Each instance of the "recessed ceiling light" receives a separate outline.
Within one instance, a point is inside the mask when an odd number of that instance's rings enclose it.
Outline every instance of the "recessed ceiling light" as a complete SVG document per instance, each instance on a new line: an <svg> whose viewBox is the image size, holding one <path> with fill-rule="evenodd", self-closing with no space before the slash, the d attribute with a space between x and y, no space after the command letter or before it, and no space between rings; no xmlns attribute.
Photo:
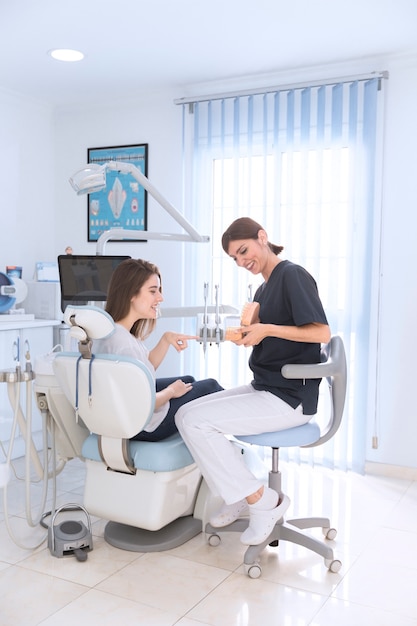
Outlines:
<svg viewBox="0 0 417 626"><path fill-rule="evenodd" d="M56 49L49 51L49 55L53 58L57 60L68 62L72 62L81 61L84 57L83 53L79 51L70 49Z"/></svg>

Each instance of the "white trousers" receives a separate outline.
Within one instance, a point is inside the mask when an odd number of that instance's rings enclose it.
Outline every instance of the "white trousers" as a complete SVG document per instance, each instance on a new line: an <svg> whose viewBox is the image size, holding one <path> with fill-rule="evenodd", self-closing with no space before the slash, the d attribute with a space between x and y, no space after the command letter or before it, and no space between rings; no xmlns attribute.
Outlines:
<svg viewBox="0 0 417 626"><path fill-rule="evenodd" d="M302 414L302 404L295 409L269 391L257 391L249 384L202 397L185 404L178 410L175 419L179 431L213 494L220 495L227 504L232 504L256 492L264 484L253 475L246 465L244 459L237 447L225 435L248 435L281 430L307 423L313 416Z"/></svg>

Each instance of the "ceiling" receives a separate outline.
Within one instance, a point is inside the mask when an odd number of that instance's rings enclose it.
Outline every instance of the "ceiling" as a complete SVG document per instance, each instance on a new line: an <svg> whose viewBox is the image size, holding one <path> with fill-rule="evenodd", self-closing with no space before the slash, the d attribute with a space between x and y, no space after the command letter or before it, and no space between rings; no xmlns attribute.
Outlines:
<svg viewBox="0 0 417 626"><path fill-rule="evenodd" d="M91 0L0 0L0 87L44 101L53 106L78 106L136 98L151 91L174 90L179 94L193 84L278 73L283 71L372 57L417 54L417 0ZM81 49L86 55L82 63L63 63L54 60L46 53L56 47Z"/></svg>

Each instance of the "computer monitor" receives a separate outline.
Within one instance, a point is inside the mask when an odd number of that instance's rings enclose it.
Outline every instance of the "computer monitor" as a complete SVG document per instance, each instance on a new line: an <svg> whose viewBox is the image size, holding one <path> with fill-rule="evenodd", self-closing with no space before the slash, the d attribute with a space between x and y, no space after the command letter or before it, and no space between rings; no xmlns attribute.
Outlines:
<svg viewBox="0 0 417 626"><path fill-rule="evenodd" d="M63 313L68 304L77 305L85 305L90 302L97 303L102 303L106 301L109 282L114 269L123 261L130 258L129 256L101 255L58 255L58 263L61 291L61 308Z"/></svg>

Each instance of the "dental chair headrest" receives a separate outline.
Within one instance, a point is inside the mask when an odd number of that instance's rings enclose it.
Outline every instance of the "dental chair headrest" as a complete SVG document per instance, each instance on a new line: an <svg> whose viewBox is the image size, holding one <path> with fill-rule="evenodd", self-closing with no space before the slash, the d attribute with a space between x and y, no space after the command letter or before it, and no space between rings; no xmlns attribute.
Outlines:
<svg viewBox="0 0 417 626"><path fill-rule="evenodd" d="M70 305L66 307L64 314L64 321L70 328L70 335L78 341L101 339L109 336L115 331L115 325L113 319L107 312L100 308L95 306L72 306Z"/></svg>

